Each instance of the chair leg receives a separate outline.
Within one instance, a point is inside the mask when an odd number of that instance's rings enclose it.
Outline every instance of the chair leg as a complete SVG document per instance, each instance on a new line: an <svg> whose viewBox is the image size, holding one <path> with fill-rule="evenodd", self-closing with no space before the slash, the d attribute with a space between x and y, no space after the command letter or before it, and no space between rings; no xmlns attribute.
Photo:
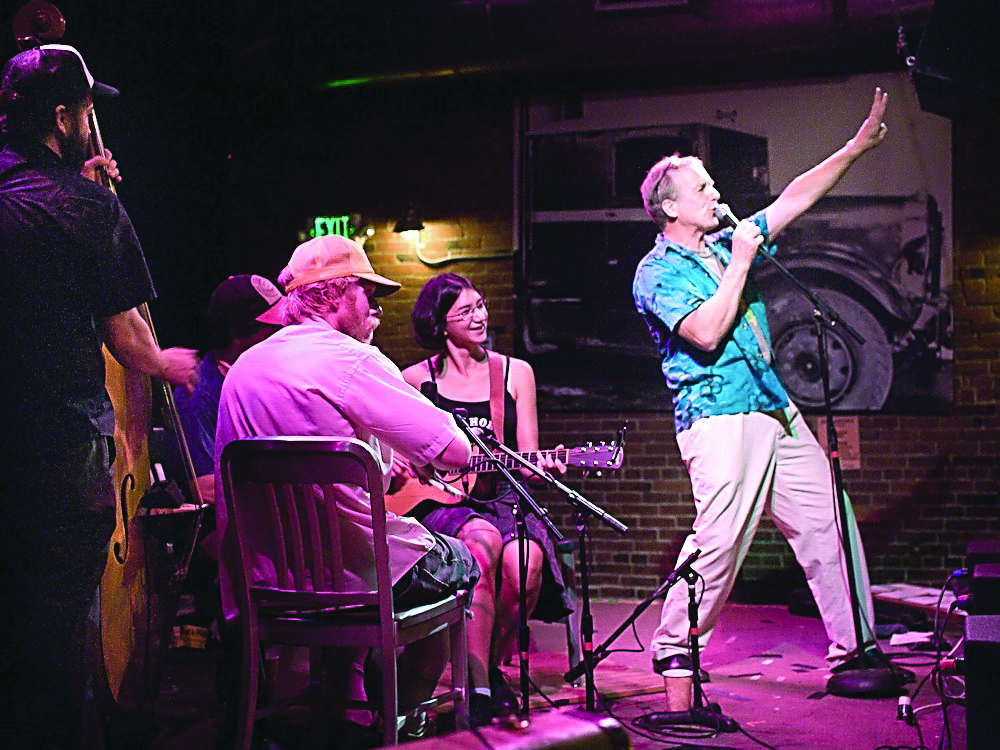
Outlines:
<svg viewBox="0 0 1000 750"><path fill-rule="evenodd" d="M315 675L313 702L311 709L311 730L310 747L314 750L323 750L329 746L329 727L331 718L328 714L329 708L332 704L335 690L332 678L338 674L335 668L336 655L331 648L310 649L310 672Z"/></svg>
<svg viewBox="0 0 1000 750"><path fill-rule="evenodd" d="M382 654L382 708L383 730L383 744L387 746L398 744L398 696L397 673L397 658L394 638L388 642L383 639Z"/></svg>
<svg viewBox="0 0 1000 750"><path fill-rule="evenodd" d="M258 631L252 614L244 616L242 655L242 682L238 716L235 750L249 750L253 735L260 677L260 645L258 639Z"/></svg>
<svg viewBox="0 0 1000 750"><path fill-rule="evenodd" d="M465 612L460 612L456 621L449 629L449 635L451 655L452 689L460 692L455 701L456 727L460 730L469 729L468 674L468 653L466 619Z"/></svg>

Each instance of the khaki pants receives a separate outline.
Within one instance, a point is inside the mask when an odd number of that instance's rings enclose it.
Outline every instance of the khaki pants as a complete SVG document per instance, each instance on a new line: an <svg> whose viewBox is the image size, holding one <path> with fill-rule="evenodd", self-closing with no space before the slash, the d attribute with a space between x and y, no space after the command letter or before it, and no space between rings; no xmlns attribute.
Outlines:
<svg viewBox="0 0 1000 750"><path fill-rule="evenodd" d="M848 586L833 495L831 465L796 407L791 406L785 411L704 417L676 437L680 451L689 473L697 512L692 533L686 538L678 559L683 560L697 548L703 552L693 567L704 579L704 592L699 605L700 645L707 644L765 510L788 540L806 575L831 643L826 659L833 666L845 660L856 648ZM660 624L653 635L651 648L656 659L688 651L687 587L682 581L671 588L664 602ZM867 570L854 516L848 503L851 539L865 640L869 640L873 613Z"/></svg>

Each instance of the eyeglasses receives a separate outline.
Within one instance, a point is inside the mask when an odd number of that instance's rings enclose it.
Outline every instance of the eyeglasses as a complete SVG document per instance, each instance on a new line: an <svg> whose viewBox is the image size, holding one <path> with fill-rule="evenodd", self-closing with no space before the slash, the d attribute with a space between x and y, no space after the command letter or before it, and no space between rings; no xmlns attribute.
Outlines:
<svg viewBox="0 0 1000 750"><path fill-rule="evenodd" d="M446 320L450 322L468 322L477 313L486 313L488 308L487 302L484 299L480 298L475 305L463 307L451 315L446 316Z"/></svg>

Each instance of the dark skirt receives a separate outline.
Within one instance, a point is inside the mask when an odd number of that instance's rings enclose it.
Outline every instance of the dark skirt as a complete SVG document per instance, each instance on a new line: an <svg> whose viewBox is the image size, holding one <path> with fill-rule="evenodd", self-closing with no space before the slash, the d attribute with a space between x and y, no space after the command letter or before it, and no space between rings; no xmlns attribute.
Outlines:
<svg viewBox="0 0 1000 750"><path fill-rule="evenodd" d="M472 518L483 518L496 527L502 536L504 546L518 539L513 512L515 493L508 488L493 501L472 501L451 505L441 505L434 503L425 503L415 508L413 514L430 530L450 536L457 536L459 529ZM561 620L572 612L571 600L566 590L558 555L548 530L542 521L533 514L528 514L527 519L527 529L529 538L539 544L546 556L542 571L542 583L539 598L530 617L547 622L553 622Z"/></svg>

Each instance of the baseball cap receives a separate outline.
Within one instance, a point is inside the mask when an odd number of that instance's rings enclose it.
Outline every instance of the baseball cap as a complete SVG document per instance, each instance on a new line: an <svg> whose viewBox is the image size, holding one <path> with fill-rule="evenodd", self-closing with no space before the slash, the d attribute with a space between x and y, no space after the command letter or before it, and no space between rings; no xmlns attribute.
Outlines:
<svg viewBox="0 0 1000 750"><path fill-rule="evenodd" d="M354 275L372 282L376 285L375 296L386 296L398 290L402 285L376 273L362 247L352 240L338 235L323 235L303 243L296 248L282 274L288 280L285 284L286 293L308 283Z"/></svg>
<svg viewBox="0 0 1000 750"><path fill-rule="evenodd" d="M9 60L4 69L2 83L4 89L34 103L54 106L78 102L90 94L101 96L118 96L117 89L95 81L79 52L69 45L51 44L23 51Z"/></svg>
<svg viewBox="0 0 1000 750"><path fill-rule="evenodd" d="M222 330L236 330L256 322L273 325L281 325L284 296L271 281L258 275L235 275L222 282L213 292L210 298L208 309L209 319Z"/></svg>

